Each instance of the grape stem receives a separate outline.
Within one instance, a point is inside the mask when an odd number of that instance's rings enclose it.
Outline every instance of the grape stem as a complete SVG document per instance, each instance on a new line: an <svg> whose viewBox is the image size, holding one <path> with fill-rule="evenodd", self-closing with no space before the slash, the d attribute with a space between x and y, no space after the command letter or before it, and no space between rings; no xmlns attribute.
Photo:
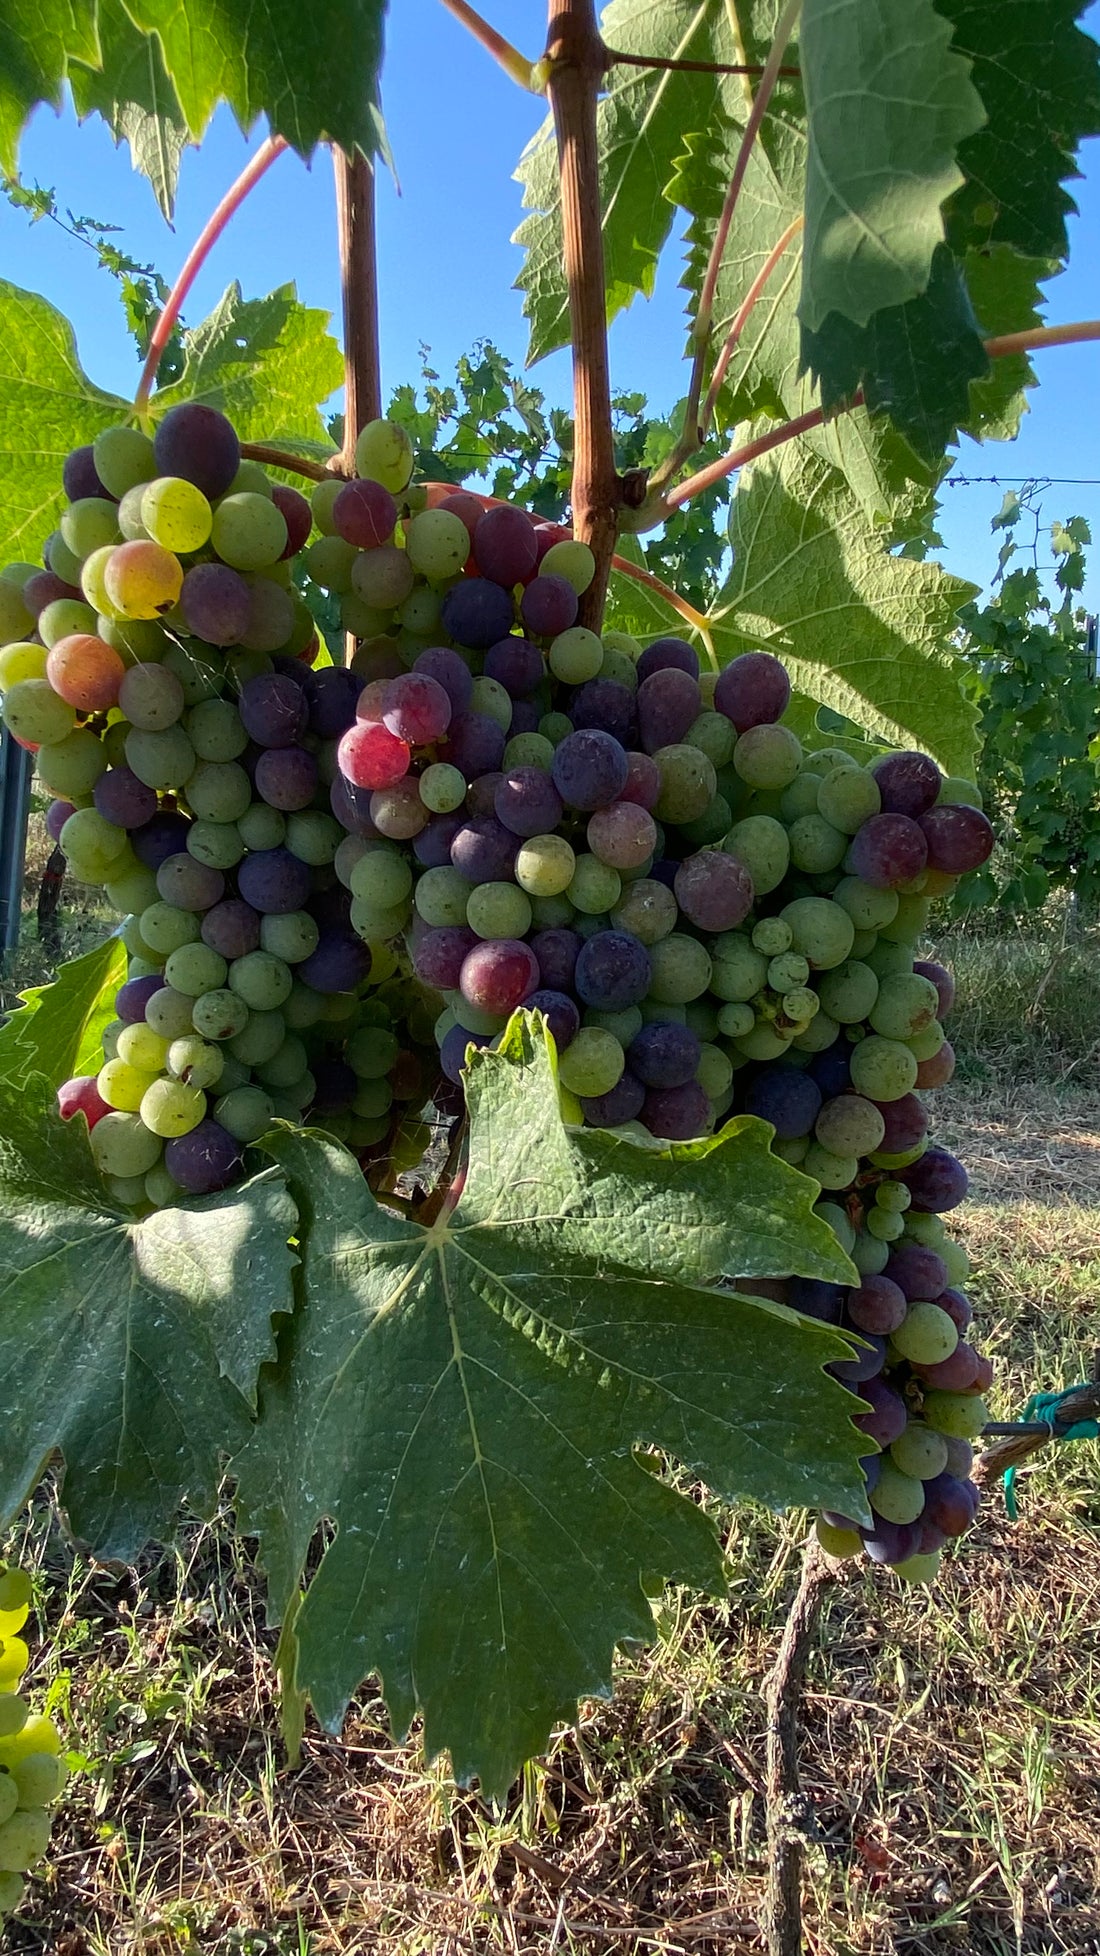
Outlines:
<svg viewBox="0 0 1100 1956"><path fill-rule="evenodd" d="M315 482L325 481L334 476L342 477L346 474L341 453L335 450L328 462L324 463L289 452L268 444L242 442L241 447L242 457L256 461L266 466L280 469L288 473L296 473Z"/></svg>
<svg viewBox="0 0 1100 1956"><path fill-rule="evenodd" d="M353 475L357 436L364 425L382 416L375 211L375 176L373 162L357 149L352 157L337 147L333 147L339 254L343 303L345 383L344 440L342 454L343 473Z"/></svg>
<svg viewBox="0 0 1100 1956"><path fill-rule="evenodd" d="M680 58L631 53L605 46L605 55L609 66L626 65L638 68L723 75L761 76L765 73L764 64L730 64ZM797 66L781 67L778 71L781 76L798 76L801 71Z"/></svg>
<svg viewBox="0 0 1100 1956"><path fill-rule="evenodd" d="M479 14L466 0L442 0L442 4L456 19L462 23L517 85L530 93L544 93L544 75L540 63L533 63L526 58Z"/></svg>
<svg viewBox="0 0 1100 1956"><path fill-rule="evenodd" d="M789 245L804 229L804 216L800 213L785 230L772 248L752 283L735 317L713 370L710 384L699 420L700 438L704 439L713 416L718 396L731 360L751 315L766 285Z"/></svg>
<svg viewBox="0 0 1100 1956"><path fill-rule="evenodd" d="M149 400L160 362L183 305L200 270L229 222L254 186L289 145L283 136L271 136L266 139L220 201L203 228L187 256L154 327L134 403L134 412L139 417L147 417Z"/></svg>

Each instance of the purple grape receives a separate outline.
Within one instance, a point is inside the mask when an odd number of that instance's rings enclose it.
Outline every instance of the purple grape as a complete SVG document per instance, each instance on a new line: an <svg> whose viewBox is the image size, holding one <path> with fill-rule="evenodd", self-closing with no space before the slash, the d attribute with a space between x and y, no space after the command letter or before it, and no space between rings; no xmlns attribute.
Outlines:
<svg viewBox="0 0 1100 1956"><path fill-rule="evenodd" d="M915 819L934 807L942 782L940 770L931 758L918 752L908 751L885 755L872 764L871 771L879 788L884 813L898 814Z"/></svg>
<svg viewBox="0 0 1100 1956"><path fill-rule="evenodd" d="M652 982L652 964L646 947L628 931L599 930L585 940L576 962L573 986L584 1004L597 1010L618 1011L640 1003L646 996Z"/></svg>
<svg viewBox="0 0 1100 1956"><path fill-rule="evenodd" d="M363 680L349 668L334 666L307 672L304 689L308 703L310 731L323 739L339 738L353 723L356 717L356 706L364 684Z"/></svg>
<svg viewBox="0 0 1100 1956"><path fill-rule="evenodd" d="M81 600L83 593L50 570L45 569L28 578L22 589L23 602L36 619L47 606L55 600L64 598Z"/></svg>
<svg viewBox="0 0 1100 1956"><path fill-rule="evenodd" d="M607 805L617 798L627 779L628 763L626 751L613 736L595 729L583 729L568 735L555 750L552 768L553 781L564 803L573 808L588 812Z"/></svg>
<svg viewBox="0 0 1100 1956"><path fill-rule="evenodd" d="M562 816L562 801L549 774L536 766L520 766L504 772L494 794L494 811L499 822L514 835L524 838L549 834L556 830Z"/></svg>
<svg viewBox="0 0 1100 1956"><path fill-rule="evenodd" d="M287 914L305 907L310 895L311 880L309 867L284 848L252 852L242 860L237 869L238 892L258 913L271 915Z"/></svg>
<svg viewBox="0 0 1100 1956"><path fill-rule="evenodd" d="M815 1082L824 1098L832 1098L844 1092L851 1085L850 1064L852 1045L842 1036L823 1052L815 1055L808 1070L809 1077Z"/></svg>
<svg viewBox="0 0 1100 1956"><path fill-rule="evenodd" d="M691 923L708 932L718 933L737 928L748 914L754 900L754 887L750 873L737 858L715 849L705 849L685 859L676 872L673 885L678 904Z"/></svg>
<svg viewBox="0 0 1100 1956"><path fill-rule="evenodd" d="M258 759L255 770L255 788L260 797L270 806L286 812L293 812L310 807L318 785L318 767L314 755L304 748L282 746L266 750Z"/></svg>
<svg viewBox="0 0 1100 1956"><path fill-rule="evenodd" d="M925 1506L922 1518L951 1538L960 1536L972 1526L978 1509L978 1491L973 1482L960 1479L946 1471L925 1483Z"/></svg>
<svg viewBox="0 0 1100 1956"><path fill-rule="evenodd" d="M974 1449L970 1442L964 1439L944 1435L947 1448L947 1461L945 1471L964 1481L969 1480L974 1460Z"/></svg>
<svg viewBox="0 0 1100 1956"><path fill-rule="evenodd" d="M251 739L264 749L279 749L294 746L305 729L308 717L308 704L301 687L290 678L278 673L263 673L247 681L241 690L238 706L241 720Z"/></svg>
<svg viewBox="0 0 1100 1956"><path fill-rule="evenodd" d="M188 1134L168 1141L165 1146L164 1161L169 1174L189 1195L203 1195L223 1189L234 1180L242 1166L241 1146L219 1123L207 1117Z"/></svg>
<svg viewBox="0 0 1100 1956"><path fill-rule="evenodd" d="M327 994L355 991L370 974L371 955L368 946L351 933L325 932L311 955L295 967L295 975L315 990Z"/></svg>
<svg viewBox="0 0 1100 1956"><path fill-rule="evenodd" d="M525 1009L539 1011L544 1015L558 1051L564 1051L575 1037L580 1025L580 1013L574 1001L565 994L555 990L543 988L532 993L525 1001Z"/></svg>
<svg viewBox="0 0 1100 1956"><path fill-rule="evenodd" d="M953 1352L944 1360L931 1364L915 1364L913 1369L927 1386L952 1392L965 1392L973 1388L977 1380L981 1363L980 1356L965 1339L960 1339Z"/></svg>
<svg viewBox="0 0 1100 1956"><path fill-rule="evenodd" d="M922 830L914 820L900 813L883 813L871 817L863 824L853 839L845 864L856 875L875 888L896 889L914 880L924 870L927 860L927 844Z"/></svg>
<svg viewBox="0 0 1100 1956"><path fill-rule="evenodd" d="M158 425L154 437L154 456L158 474L183 477L194 484L212 501L227 492L240 466L240 446L238 438L228 419L217 410L200 403L190 402L171 408Z"/></svg>
<svg viewBox="0 0 1100 1956"><path fill-rule="evenodd" d="M201 924L201 937L208 946L230 961L243 956L260 948L260 914L241 898L229 898L216 904L208 911Z"/></svg>
<svg viewBox="0 0 1100 1956"><path fill-rule="evenodd" d="M955 982L951 972L940 963L930 960L915 960L913 966L914 972L927 978L935 985L939 996L939 1007L936 1017L941 1021L945 1020L953 1008L956 992Z"/></svg>
<svg viewBox="0 0 1100 1956"><path fill-rule="evenodd" d="M654 672L639 685L636 701L637 720L641 747L650 755L667 746L682 742L703 709L697 681L685 672L671 666Z"/></svg>
<svg viewBox="0 0 1100 1956"><path fill-rule="evenodd" d="M451 846L450 858L453 867L473 885L491 882L514 881L514 865L519 846L518 838L493 817L480 817L469 820L457 831Z"/></svg>
<svg viewBox="0 0 1100 1956"><path fill-rule="evenodd" d="M855 1425L883 1449L891 1445L904 1430L908 1417L904 1400L898 1392L880 1377L864 1381L858 1397L867 1403L867 1411L855 1415Z"/></svg>
<svg viewBox="0 0 1100 1956"><path fill-rule="evenodd" d="M992 826L982 811L968 805L947 804L932 808L919 818L919 825L926 839L929 866L950 875L963 875L981 866L992 854L995 838Z"/></svg>
<svg viewBox="0 0 1100 1956"><path fill-rule="evenodd" d="M467 710L472 693L473 675L469 667L458 652L449 647L429 647L418 655L412 670L433 677L448 694L455 715L463 714Z"/></svg>
<svg viewBox="0 0 1100 1956"><path fill-rule="evenodd" d="M822 1322L836 1325L841 1322L845 1295L843 1287L820 1280L792 1277L789 1282L787 1300L791 1307Z"/></svg>
<svg viewBox="0 0 1100 1956"><path fill-rule="evenodd" d="M89 444L77 447L66 456L63 466L63 484L65 495L71 503L93 497L113 502L119 500L112 497L100 479L96 470L93 446Z"/></svg>
<svg viewBox="0 0 1100 1956"><path fill-rule="evenodd" d="M917 1243L903 1242L891 1255L885 1269L886 1276L900 1288L909 1302L932 1300L946 1288L948 1271L941 1257L933 1251Z"/></svg>
<svg viewBox="0 0 1100 1956"><path fill-rule="evenodd" d="M449 1081L460 1085L467 1049L471 1045L482 1050L491 1044L492 1035L471 1033L459 1025L454 1025L443 1038L439 1056L441 1068Z"/></svg>
<svg viewBox="0 0 1100 1956"><path fill-rule="evenodd" d="M332 522L335 533L359 550L368 550L387 544L397 524L398 508L393 496L383 485L368 479L356 478L347 482L335 498L332 509Z"/></svg>
<svg viewBox="0 0 1100 1956"><path fill-rule="evenodd" d="M907 1302L904 1293L897 1284L884 1275L866 1275L860 1287L849 1292L846 1307L848 1319L858 1331L885 1337L898 1328L907 1314Z"/></svg>
<svg viewBox="0 0 1100 1956"><path fill-rule="evenodd" d="M538 962L541 985L545 988L561 991L572 990L577 960L583 941L577 933L565 927L544 929L533 936L529 942Z"/></svg>
<svg viewBox="0 0 1100 1956"><path fill-rule="evenodd" d="M385 683L382 720L388 731L413 747L434 743L444 736L452 718L451 699L445 688L429 674L408 672Z"/></svg>
<svg viewBox="0 0 1100 1956"><path fill-rule="evenodd" d="M917 1552L921 1538L921 1527L919 1523L899 1525L888 1521L881 1517L877 1517L873 1531L862 1531L866 1553L873 1560L881 1564L893 1566L906 1561Z"/></svg>
<svg viewBox="0 0 1100 1956"><path fill-rule="evenodd" d="M694 1080L700 1057L700 1043L695 1033L687 1026L671 1022L653 1022L643 1026L628 1048L627 1056L629 1067L646 1088L667 1089L681 1087Z"/></svg>
<svg viewBox="0 0 1100 1956"><path fill-rule="evenodd" d="M948 1288L935 1297L933 1301L950 1316L960 1334L964 1334L973 1321L973 1308L965 1294L954 1288Z"/></svg>
<svg viewBox="0 0 1100 1956"><path fill-rule="evenodd" d="M185 851L165 858L156 871L158 893L162 899L182 910L202 913L220 901L225 891L225 878L222 872L198 860Z"/></svg>
<svg viewBox="0 0 1100 1956"><path fill-rule="evenodd" d="M476 523L473 538L474 555L479 568L485 576L508 590L528 579L535 570L538 559L538 542L531 519L525 511L505 503L488 508Z"/></svg>
<svg viewBox="0 0 1100 1956"><path fill-rule="evenodd" d="M661 788L660 769L651 757L638 752L631 752L628 756L628 775L619 799L634 802L650 813L660 796Z"/></svg>
<svg viewBox="0 0 1100 1956"><path fill-rule="evenodd" d="M371 819L369 811L372 791L354 787L342 774L337 773L329 786L329 804L333 814L347 832L365 838L376 838L379 833Z"/></svg>
<svg viewBox="0 0 1100 1956"><path fill-rule="evenodd" d="M506 636L491 646L485 657L484 674L503 686L514 700L534 691L545 675L545 666L542 653L538 646L523 637Z"/></svg>
<svg viewBox="0 0 1100 1956"><path fill-rule="evenodd" d="M306 696L308 683L313 676L312 670L299 657L276 650L270 654L273 670L284 678L289 678Z"/></svg>
<svg viewBox="0 0 1100 1956"><path fill-rule="evenodd" d="M568 716L577 730L596 729L611 734L625 747L632 745L636 737L638 718L634 694L619 682L597 677L580 686L572 695Z"/></svg>
<svg viewBox="0 0 1100 1956"><path fill-rule="evenodd" d="M541 715L540 707L532 700L514 700L512 706L512 716L509 731L509 737L537 731Z"/></svg>
<svg viewBox="0 0 1100 1956"><path fill-rule="evenodd" d="M825 1369L843 1383L850 1385L861 1384L880 1374L884 1368L886 1351L886 1341L884 1337L862 1333L865 1342L850 1359L829 1361Z"/></svg>
<svg viewBox="0 0 1100 1956"><path fill-rule="evenodd" d="M415 973L422 983L440 991L451 991L457 989L463 961L479 940L468 926L429 927L417 938L412 956Z"/></svg>
<svg viewBox="0 0 1100 1956"><path fill-rule="evenodd" d="M497 722L475 711L462 711L453 716L440 757L458 768L468 781L500 768L507 736Z"/></svg>
<svg viewBox="0 0 1100 1956"><path fill-rule="evenodd" d="M905 1170L901 1178L910 1189L915 1209L935 1213L945 1213L955 1208L964 1200L968 1190L968 1178L964 1166L946 1149L933 1147Z"/></svg>
<svg viewBox="0 0 1100 1956"><path fill-rule="evenodd" d="M188 630L212 645L227 646L239 643L249 624L251 592L243 577L227 565L210 562L192 566L185 574L179 601Z"/></svg>
<svg viewBox="0 0 1100 1956"><path fill-rule="evenodd" d="M537 987L538 965L533 953L528 945L517 939L500 939L481 943L471 949L463 963L460 979L460 989L467 1002L489 1013L506 1015L523 1003Z"/></svg>
<svg viewBox="0 0 1100 1956"><path fill-rule="evenodd" d="M121 766L108 770L96 783L93 790L94 805L98 813L108 822L123 829L136 829L151 821L158 809L157 792L138 779L128 767Z"/></svg>
<svg viewBox="0 0 1100 1956"><path fill-rule="evenodd" d="M140 862L155 871L164 860L185 848L187 836L191 825L187 818L178 812L160 811L138 829L131 832L131 845Z"/></svg>
<svg viewBox="0 0 1100 1956"><path fill-rule="evenodd" d="M425 868L444 867L451 863L451 846L457 833L464 825L464 818L459 814L434 815L412 841L414 857Z"/></svg>
<svg viewBox="0 0 1100 1956"><path fill-rule="evenodd" d="M710 1104L702 1087L693 1081L681 1087L664 1090L655 1088L647 1091L641 1114L642 1123L657 1137L672 1141L688 1141L704 1133L710 1124L711 1115Z"/></svg>
<svg viewBox="0 0 1100 1956"><path fill-rule="evenodd" d="M579 608L578 594L567 580L555 574L539 574L527 586L523 594L520 607L523 625L540 637L554 637L573 626L576 620Z"/></svg>
<svg viewBox="0 0 1100 1956"><path fill-rule="evenodd" d="M313 1105L318 1113L332 1113L349 1104L358 1090L358 1080L352 1068L343 1060L332 1057L323 1057L312 1060L311 1069L315 1082Z"/></svg>
<svg viewBox="0 0 1100 1956"><path fill-rule="evenodd" d="M495 797L497 789L504 777L502 770L493 770L470 782L467 792L465 805L469 815L474 818L495 818Z"/></svg>
<svg viewBox="0 0 1100 1956"><path fill-rule="evenodd" d="M903 1154L918 1146L925 1136L928 1126L928 1112L916 1094L909 1093L890 1103L875 1103L885 1123L885 1133L878 1152L888 1155Z"/></svg>
<svg viewBox="0 0 1100 1956"><path fill-rule="evenodd" d="M697 654L689 643L677 637L665 637L655 641L642 652L636 667L639 685L659 671L679 671L694 679L698 679L700 668Z"/></svg>
<svg viewBox="0 0 1100 1956"><path fill-rule="evenodd" d="M948 1538L943 1530L928 1520L923 1512L915 1525L919 1532L919 1536L917 1552L923 1555L933 1553L945 1546Z"/></svg>
<svg viewBox="0 0 1100 1956"><path fill-rule="evenodd" d="M323 889L316 886L314 880L316 871L311 878L312 893L307 907L323 933L349 934L350 929L351 895L337 881Z"/></svg>
<svg viewBox="0 0 1100 1956"><path fill-rule="evenodd" d="M125 982L116 994L115 1005L116 1016L124 1024L134 1024L144 1020L147 1005L156 992L164 988L164 980L159 974L131 979Z"/></svg>
<svg viewBox="0 0 1100 1956"><path fill-rule="evenodd" d="M581 1105L587 1125L598 1128L614 1128L636 1119L640 1115L646 1099L646 1088L627 1068L613 1089L600 1096L582 1098Z"/></svg>
<svg viewBox="0 0 1100 1956"><path fill-rule="evenodd" d="M486 577L471 577L462 579L448 590L442 602L441 618L446 633L460 645L477 650L486 650L509 633L513 624L514 606L511 593Z"/></svg>
<svg viewBox="0 0 1100 1956"><path fill-rule="evenodd" d="M287 543L282 554L282 559L289 559L297 555L307 541L312 529L312 510L309 502L303 494L287 485L275 483L271 491L272 500L283 516L287 527Z"/></svg>
<svg viewBox="0 0 1100 1956"><path fill-rule="evenodd" d="M770 654L756 652L740 655L724 668L715 686L714 707L729 719L740 733L758 725L778 722L789 703L791 690L789 677L783 665Z"/></svg>
<svg viewBox="0 0 1100 1956"><path fill-rule="evenodd" d="M61 831L70 815L75 812L75 803L55 798L50 804L45 815L45 825L49 836L54 843L59 842ZM156 797L154 793L153 797L154 807L156 804Z"/></svg>
<svg viewBox="0 0 1100 1956"><path fill-rule="evenodd" d="M791 1140L810 1135L822 1104L822 1090L810 1072L788 1065L763 1067L749 1083L744 1100L744 1111L771 1124L779 1140Z"/></svg>

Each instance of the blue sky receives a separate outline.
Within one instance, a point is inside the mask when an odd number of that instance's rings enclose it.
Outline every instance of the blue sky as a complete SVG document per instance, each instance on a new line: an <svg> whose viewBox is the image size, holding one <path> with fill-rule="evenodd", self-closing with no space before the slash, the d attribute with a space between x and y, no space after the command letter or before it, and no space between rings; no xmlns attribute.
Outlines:
<svg viewBox="0 0 1100 1956"><path fill-rule="evenodd" d="M422 341L445 378L478 337L490 338L520 364L527 346L520 294L513 289L522 254L509 240L520 218L520 187L511 178L521 150L541 119L541 104L514 87L435 0L404 0L390 10L383 99L400 178L400 195L384 172L378 181L383 386L417 378ZM21 165L25 180L55 186L61 206L115 222L124 248L173 277L196 233L261 136L246 142L228 111L219 111L201 149L185 152L174 230L164 224L146 181L130 169L128 147L116 150L103 123L39 109L24 140ZM234 277L251 297L293 280L303 301L340 314L331 169L323 151L309 168L291 154L280 159L229 227L205 266L188 303L187 318L200 320ZM964 444L954 473L967 476L1096 478L1052 487L1043 498L1046 519L1084 513L1098 538L1097 569L1086 595L1100 609L1100 344L1049 350L1038 357L1040 381L1020 437L1013 444ZM0 273L46 296L73 321L84 366L94 381L125 395L133 394L139 367L111 284L88 250L47 221L30 228L24 216L0 201ZM674 252L662 268L652 302L637 301L611 330L612 373L616 386L645 390L655 408L666 408L682 393L683 298ZM1100 153L1094 143L1084 151L1070 269L1049 286L1049 322L1100 315ZM989 483L945 488L941 526L947 567L981 584L995 561L988 525L1004 491ZM490 12L527 54L539 51L545 17L544 0L503 0ZM552 402L569 402L570 384L566 355L540 362L531 375Z"/></svg>

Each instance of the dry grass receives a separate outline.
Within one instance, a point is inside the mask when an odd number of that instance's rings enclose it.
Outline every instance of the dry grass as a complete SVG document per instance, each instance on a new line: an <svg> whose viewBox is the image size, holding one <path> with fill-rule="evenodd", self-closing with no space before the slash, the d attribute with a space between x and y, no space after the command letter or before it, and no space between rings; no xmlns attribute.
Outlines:
<svg viewBox="0 0 1100 1956"><path fill-rule="evenodd" d="M192 1530L178 1553L129 1573L91 1569L71 1552L44 1504L25 1537L38 1562L47 1641L36 1666L83 1759L58 1827L57 1850L7 1948L69 1956L360 1956L466 1956L466 1952L743 1956L762 1950L764 1720L761 1688L797 1578L805 1518L725 1513L730 1593L718 1607L671 1594L660 1608L654 1647L621 1656L613 1704L591 1704L494 1813L388 1736L382 1704L365 1696L338 1742L311 1729L299 1772L281 1769L260 1588L225 1519ZM804 1777L816 1819L806 1878L806 1932L812 1956L1094 1956L1100 1945L1100 1513L1094 1447L1065 1447L1024 1476L1019 1525L1008 1524L999 1494L933 1594L905 1590L883 1571L848 1574L828 1595L805 1695ZM1015 1413L1033 1388L1071 1383L1090 1362L1100 1290L1100 1098L1028 1087L955 1093L944 1127L974 1162L977 1197L965 1221L990 1348L1000 1364L997 1412Z"/></svg>

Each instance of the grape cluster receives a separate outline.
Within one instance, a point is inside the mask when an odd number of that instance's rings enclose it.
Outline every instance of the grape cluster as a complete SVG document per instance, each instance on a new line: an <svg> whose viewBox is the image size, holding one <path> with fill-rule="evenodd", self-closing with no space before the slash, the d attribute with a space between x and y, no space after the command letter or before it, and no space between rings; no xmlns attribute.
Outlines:
<svg viewBox="0 0 1100 1956"><path fill-rule="evenodd" d="M66 1775L60 1736L50 1717L33 1713L18 1689L30 1654L20 1634L29 1612L31 1584L24 1570L0 1569L0 1917L19 1908L24 1893L23 1875L35 1867L46 1851L52 1826L48 1810L63 1788Z"/></svg>
<svg viewBox="0 0 1100 1956"><path fill-rule="evenodd" d="M77 875L107 885L131 959L99 1074L62 1089L62 1112L86 1114L94 1155L118 1197L142 1207L225 1186L273 1115L322 1122L360 1149L386 1142L396 1102L420 1106L460 1089L468 1048L492 1044L519 1005L542 1012L555 1043L565 1119L685 1141L744 1111L772 1124L775 1151L821 1185L819 1206L863 1278L855 1290L794 1279L771 1290L865 1340L856 1358L834 1368L862 1399L873 1529L825 1516L821 1539L835 1554L861 1551L920 1576L974 1516L969 1440L981 1429L989 1367L967 1340L966 1257L940 1220L966 1193L962 1167L930 1142L922 1093L951 1079L950 976L918 955L932 900L988 858L994 839L976 790L919 753L887 753L865 765L843 746L806 749L786 723L791 684L777 658L751 650L713 674L683 639L636 640L578 623L595 559L569 532L463 490L412 487L412 449L401 427L379 420L361 433L353 480L326 479L307 500L243 459L231 424L210 407L177 406L150 436L116 427L67 459L68 508L40 566L0 572L0 678L4 718L57 798L48 821ZM359 642L350 667L317 667L310 585Z"/></svg>

